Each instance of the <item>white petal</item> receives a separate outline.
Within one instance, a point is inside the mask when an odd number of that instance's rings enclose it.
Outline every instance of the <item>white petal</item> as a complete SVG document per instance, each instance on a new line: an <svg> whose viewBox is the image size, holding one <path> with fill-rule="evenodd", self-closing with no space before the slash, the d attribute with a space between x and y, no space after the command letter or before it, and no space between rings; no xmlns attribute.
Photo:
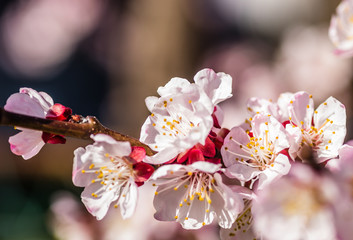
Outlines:
<svg viewBox="0 0 353 240"><path fill-rule="evenodd" d="M211 69L204 69L200 71L194 76L194 79L195 83L203 89L211 100L214 105L215 105L231 97L232 95L232 78L230 75L223 73L217 73L217 74Z"/></svg>
<svg viewBox="0 0 353 240"><path fill-rule="evenodd" d="M93 197L92 194L96 192L100 189L104 187L105 186L97 182L89 185L85 187L85 188L81 195L82 201L86 207L89 212L99 220L101 220L106 214L110 206L112 201L116 200L119 197L116 193L120 191L120 188L116 191L107 191L103 190L105 194L101 194L97 196L99 197Z"/></svg>
<svg viewBox="0 0 353 240"><path fill-rule="evenodd" d="M176 78L172 78L164 87L159 87L157 91L158 93L161 97L175 94L184 92L189 86L190 88L190 82L187 80L182 78L174 77Z"/></svg>
<svg viewBox="0 0 353 240"><path fill-rule="evenodd" d="M299 126L303 129L310 129L313 115L314 111L314 106L312 98L310 97L308 93L304 92L297 92L293 97L292 103L289 107L289 114L291 118L291 120L295 125Z"/></svg>
<svg viewBox="0 0 353 240"><path fill-rule="evenodd" d="M273 166L268 167L268 168L263 171L259 178L259 182L257 188L257 190L261 190L266 186L272 182L278 179L284 175L288 174L289 171L291 166L289 162L289 161L288 157L282 154L279 154L274 161Z"/></svg>
<svg viewBox="0 0 353 240"><path fill-rule="evenodd" d="M126 196L123 196L122 198L122 202L120 199L119 203L121 203L119 205L122 217L125 219L130 218L134 213L136 208L138 196L138 188L132 178L131 178L129 182L125 187L129 187L128 188Z"/></svg>

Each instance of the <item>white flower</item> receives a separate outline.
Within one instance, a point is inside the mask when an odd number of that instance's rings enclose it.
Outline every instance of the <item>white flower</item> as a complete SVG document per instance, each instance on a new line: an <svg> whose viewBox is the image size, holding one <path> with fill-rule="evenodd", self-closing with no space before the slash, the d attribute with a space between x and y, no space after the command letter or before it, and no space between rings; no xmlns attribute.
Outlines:
<svg viewBox="0 0 353 240"><path fill-rule="evenodd" d="M336 10L337 12L337 16L332 16L329 31L329 36L336 48L336 53L343 56L353 56L353 0L343 0L338 6Z"/></svg>
<svg viewBox="0 0 353 240"><path fill-rule="evenodd" d="M303 146L308 146L312 148L316 157L318 162L320 163L328 159L336 157L338 154L338 149L342 146L346 133L346 113L344 105L331 96L314 111L314 104L311 95L305 92L299 92L295 94L290 102L289 113L291 124L286 126L287 130L292 137L291 146L289 150L290 155L294 160L297 156L301 157L300 152Z"/></svg>
<svg viewBox="0 0 353 240"><path fill-rule="evenodd" d="M290 166L288 158L285 154L281 154L281 151L289 147L286 133L284 128L281 123L271 116L266 115L256 114L252 120L251 124L252 128L250 132L246 132L242 127L234 127L226 137L221 152L226 169L226 175L237 179L244 183L251 180L253 184L258 179L257 189L260 189L270 182L288 173Z"/></svg>
<svg viewBox="0 0 353 240"><path fill-rule="evenodd" d="M149 165L142 162L144 155L140 154L137 159L132 156L131 147L129 142L118 142L109 136L101 133L91 137L94 141L93 145L88 145L86 149L80 148L76 149L74 153L73 182L76 186L86 187L81 195L82 201L85 205L88 211L99 220L105 216L111 204L113 203L116 209L119 205L121 214L124 219L131 217L135 210L137 199L137 183L143 183L153 172L153 168Z"/></svg>
<svg viewBox="0 0 353 240"><path fill-rule="evenodd" d="M341 223L339 219L344 217L346 210L351 212L352 206L349 202L345 193L329 174L315 172L307 165L298 163L293 165L290 173L277 181L273 182L257 194L257 198L253 202L252 210L254 227L257 232L261 233L262 239L281 240L335 240L351 239L351 234L349 238L344 238L341 234L339 229Z"/></svg>
<svg viewBox="0 0 353 240"><path fill-rule="evenodd" d="M41 118L46 118L58 120L66 120L71 114L72 110L60 104L54 104L53 100L46 92L38 92L30 88L21 88L19 92L11 95L8 99L4 108L7 111L21 114ZM46 143L65 143L65 139L60 136L42 132L40 131L18 128L21 132L9 138L10 147L12 152L17 155L21 155L26 160L36 155L44 145Z"/></svg>
<svg viewBox="0 0 353 240"><path fill-rule="evenodd" d="M191 148L198 143L204 145L207 137L213 125L212 115L215 109L216 104L231 96L231 77L223 73L214 73L213 70L205 69L196 74L195 79L195 83L191 83L185 79L177 78L171 79L164 87L160 87L157 91L161 97L150 97L146 98L146 103L147 107L152 114L150 115L142 126L140 140L148 145L158 153L152 157L144 161L155 164L160 164L169 161L181 153Z"/></svg>
<svg viewBox="0 0 353 240"><path fill-rule="evenodd" d="M288 110L289 102L290 98L294 95L291 93L282 93L279 97L277 101L278 102L272 102L272 100L262 99L264 98L258 98L254 97L250 98L247 104L248 110L252 115L253 116L260 113L263 114L269 114L280 122L282 123L288 120L289 119Z"/></svg>
<svg viewBox="0 0 353 240"><path fill-rule="evenodd" d="M151 178L155 181L155 185L158 186L156 193L155 192L154 206L156 210L155 218L158 220L169 221L177 221L186 229L197 229L209 224L216 218L219 225L224 228L230 228L237 217L238 213L242 211L243 207L243 203L242 196L238 193L234 192L222 182L221 175L216 172L220 171L220 166L209 162L198 161L190 165L185 165L175 164L165 165L157 169Z"/></svg>

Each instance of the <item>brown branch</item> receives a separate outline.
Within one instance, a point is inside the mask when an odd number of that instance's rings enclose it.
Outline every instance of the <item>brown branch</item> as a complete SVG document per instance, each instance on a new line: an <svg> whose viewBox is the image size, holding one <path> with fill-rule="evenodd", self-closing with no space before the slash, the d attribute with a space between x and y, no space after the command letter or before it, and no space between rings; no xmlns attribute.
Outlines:
<svg viewBox="0 0 353 240"><path fill-rule="evenodd" d="M37 130L54 134L83 139L90 139L90 135L93 134L103 133L112 137L118 141L126 141L130 142L132 146L139 146L144 147L148 156L151 156L155 154L155 152L145 144L141 143L139 140L129 136L121 134L110 129L104 126L98 121L96 117L90 116L86 117L84 122L78 123L45 119L34 117L13 113L7 111L0 107L0 125L21 127L30 129Z"/></svg>

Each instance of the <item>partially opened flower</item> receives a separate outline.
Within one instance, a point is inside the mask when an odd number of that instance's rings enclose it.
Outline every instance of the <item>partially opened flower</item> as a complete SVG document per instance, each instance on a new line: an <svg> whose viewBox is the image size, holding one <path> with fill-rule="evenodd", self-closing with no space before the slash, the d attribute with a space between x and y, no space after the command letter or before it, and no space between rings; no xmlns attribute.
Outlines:
<svg viewBox="0 0 353 240"><path fill-rule="evenodd" d="M329 36L336 48L336 54L346 56L353 56L353 17L352 19L353 13L353 0L343 0L338 6L336 10L337 14L331 18L331 22L329 30Z"/></svg>
<svg viewBox="0 0 353 240"><path fill-rule="evenodd" d="M290 173L277 181L273 182L260 192L257 193L258 197L253 202L252 210L255 230L262 235L261 239L282 240L300 240L304 239L309 240L346 240L351 239L352 234L347 238L342 234L344 229L340 227L343 219L352 218L351 213L352 205L340 185L331 175L324 172L319 173L312 170L308 165L297 163L292 166ZM347 229L344 231L351 231Z"/></svg>
<svg viewBox="0 0 353 240"><path fill-rule="evenodd" d="M289 111L290 123L286 127L287 131L293 136L290 140L296 140L291 142L291 146L289 150L290 155L294 160L297 156L301 157L301 150L305 147L310 147L313 151L316 158L319 163L323 162L338 155L338 149L342 146L346 133L346 111L344 105L331 96L314 111L314 104L311 95L305 92L296 92L290 102Z"/></svg>
<svg viewBox="0 0 353 240"><path fill-rule="evenodd" d="M256 114L265 114L265 115L269 114L280 122L282 123L289 120L288 109L290 98L294 95L291 93L282 93L279 97L276 103L271 100L269 100L261 98L254 97L250 98L247 104L248 111L252 114L251 118L252 117Z"/></svg>
<svg viewBox="0 0 353 240"><path fill-rule="evenodd" d="M257 189L261 189L272 181L288 173L290 166L289 160L285 150L289 147L289 144L285 130L281 123L271 116L259 114L254 116L251 122L251 131L246 131L241 127L233 127L225 139L221 152L226 169L226 175L233 178L236 178L244 184L249 181L251 181L250 187L258 180L257 185Z"/></svg>
<svg viewBox="0 0 353 240"><path fill-rule="evenodd" d="M243 197L238 192L234 191L223 183L221 176L218 172L221 170L220 165L215 164L203 161L197 161L190 165L172 164L164 165L157 169L151 178L154 180L154 185L158 187L155 193L154 206L156 210L155 217L157 220L168 221L177 221L186 229L197 229L209 224L215 219L222 228L230 228L240 212L243 210Z"/></svg>
<svg viewBox="0 0 353 240"><path fill-rule="evenodd" d="M120 211L123 218L127 218L133 215L136 206L137 196L137 187L141 185L150 177L154 170L149 164L142 162L145 156L145 150L140 147L131 147L129 142L118 142L108 135L100 134L90 137L95 141L92 145L88 145L86 149L80 148L74 151L73 183L77 186L85 187L81 197L88 211L99 220L105 216L111 204L114 203L114 208L120 207Z"/></svg>
<svg viewBox="0 0 353 240"><path fill-rule="evenodd" d="M212 116L216 108L216 104L232 96L231 93L231 86L232 80L229 75L222 73L216 73L212 70L206 69L197 73L195 77L195 83L191 83L185 79L179 78L172 78L164 87L160 87L157 91L161 97L148 97L146 100L147 107L152 114L150 115L142 126L140 140L150 146L154 150L158 153L145 161L155 164L160 164L168 161L174 158L179 154L191 148L200 142L203 146L214 124Z"/></svg>
<svg viewBox="0 0 353 240"><path fill-rule="evenodd" d="M53 100L46 92L38 92L30 88L21 88L19 93L12 94L7 100L6 104L4 107L7 111L30 116L64 121L68 119L72 112L70 108L65 107L60 104L54 104ZM44 145L46 143L56 144L59 143L65 143L66 139L61 136L43 132L21 128L17 128L23 132L21 132L9 138L10 147L12 152L17 155L21 155L25 159L31 158L37 154Z"/></svg>

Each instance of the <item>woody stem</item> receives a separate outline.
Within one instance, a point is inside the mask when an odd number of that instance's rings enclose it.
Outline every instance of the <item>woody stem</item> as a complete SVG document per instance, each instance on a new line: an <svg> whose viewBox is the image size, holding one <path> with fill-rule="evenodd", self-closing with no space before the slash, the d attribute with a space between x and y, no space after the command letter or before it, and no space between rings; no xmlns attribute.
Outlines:
<svg viewBox="0 0 353 240"><path fill-rule="evenodd" d="M100 123L96 117L92 116L86 116L84 123L77 123L70 121L62 121L46 119L38 118L15 113L9 112L0 107L0 125L9 126L13 126L36 130L51 133L57 135L63 135L68 137L72 137L82 139L90 139L91 134L98 134L100 133L108 135L112 137L118 141L128 141L133 146L139 146L145 148L147 156L151 156L155 154L155 152L145 144L141 143L138 139L125 135L119 133L104 126Z"/></svg>

